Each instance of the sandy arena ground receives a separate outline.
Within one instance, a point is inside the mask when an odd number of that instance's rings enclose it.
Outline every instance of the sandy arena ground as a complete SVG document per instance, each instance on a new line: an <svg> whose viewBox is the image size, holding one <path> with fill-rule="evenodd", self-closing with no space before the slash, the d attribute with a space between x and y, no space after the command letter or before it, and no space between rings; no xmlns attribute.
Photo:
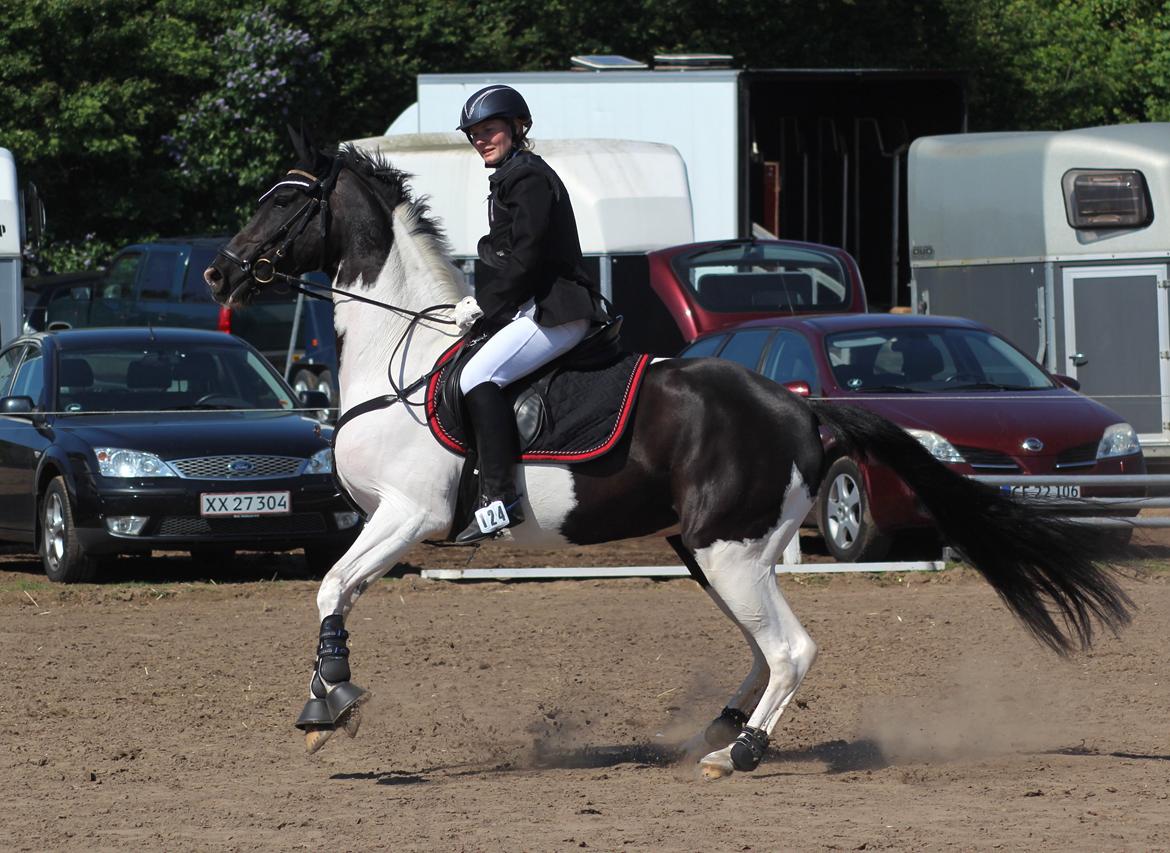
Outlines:
<svg viewBox="0 0 1170 853"><path fill-rule="evenodd" d="M30 554L0 556L0 647L11 678L0 726L0 784L6 793L1 848L17 850L771 851L780 850L1170 850L1170 677L1165 659L1170 637L1170 572L1124 582L1141 610L1122 637L1104 636L1091 652L1062 661L1034 644L972 570L880 576L785 575L779 583L822 650L757 772L704 783L682 744L716 714L748 668L742 637L691 580L624 580L457 584L422 580L415 573L379 582L366 593L350 620L355 680L373 692L358 739L339 736L310 758L292 724L304 700L317 634L314 580L300 578L297 556L245 556L233 567L198 566L179 556L121 561L115 583L69 587L49 585ZM469 565L675 564L664 544L646 541L533 558L486 546ZM408 557L415 567L464 565L467 552L419 547Z"/></svg>

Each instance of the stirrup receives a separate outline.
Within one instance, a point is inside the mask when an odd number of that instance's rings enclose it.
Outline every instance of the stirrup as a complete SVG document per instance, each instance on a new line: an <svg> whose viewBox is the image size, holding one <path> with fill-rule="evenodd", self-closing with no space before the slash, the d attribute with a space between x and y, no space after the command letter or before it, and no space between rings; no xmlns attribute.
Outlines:
<svg viewBox="0 0 1170 853"><path fill-rule="evenodd" d="M512 496L507 498L485 499L484 505L475 511L473 519L466 529L455 538L457 544L469 544L493 537L504 529L518 525L525 520L519 497Z"/></svg>

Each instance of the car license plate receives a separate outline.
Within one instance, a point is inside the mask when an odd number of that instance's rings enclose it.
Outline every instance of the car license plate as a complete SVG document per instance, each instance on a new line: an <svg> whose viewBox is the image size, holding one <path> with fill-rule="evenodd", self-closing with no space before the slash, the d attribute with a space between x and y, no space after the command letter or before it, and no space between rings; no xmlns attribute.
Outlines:
<svg viewBox="0 0 1170 853"><path fill-rule="evenodd" d="M276 492L214 493L204 493L200 495L200 512L202 516L227 516L232 517L266 515L284 515L290 513L290 491Z"/></svg>
<svg viewBox="0 0 1170 853"><path fill-rule="evenodd" d="M1018 499L1049 498L1081 498L1081 487L1077 484L1059 485L1021 485L1003 486L1002 488L1010 493L1011 497Z"/></svg>

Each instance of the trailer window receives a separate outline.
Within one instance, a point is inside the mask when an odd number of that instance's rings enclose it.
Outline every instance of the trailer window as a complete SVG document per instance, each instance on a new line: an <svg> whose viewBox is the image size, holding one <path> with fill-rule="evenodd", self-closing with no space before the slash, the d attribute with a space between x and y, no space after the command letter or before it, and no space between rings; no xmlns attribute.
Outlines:
<svg viewBox="0 0 1170 853"><path fill-rule="evenodd" d="M1134 170L1102 170L1074 169L1065 173L1062 180L1068 222L1075 229L1090 230L1146 227L1154 220L1146 181L1141 172Z"/></svg>
<svg viewBox="0 0 1170 853"><path fill-rule="evenodd" d="M759 242L736 242L677 256L672 261L676 275L688 288L702 307L711 311L727 313L779 312L794 313L814 313L847 310L852 300L850 278L842 263L833 254L800 247Z"/></svg>

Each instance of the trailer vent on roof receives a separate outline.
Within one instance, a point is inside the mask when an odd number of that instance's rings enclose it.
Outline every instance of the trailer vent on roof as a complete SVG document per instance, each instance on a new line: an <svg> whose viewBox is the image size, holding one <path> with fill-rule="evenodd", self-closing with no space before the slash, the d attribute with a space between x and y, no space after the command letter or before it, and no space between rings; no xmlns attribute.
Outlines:
<svg viewBox="0 0 1170 853"><path fill-rule="evenodd" d="M1136 170L1073 169L1066 172L1062 179L1067 219L1074 229L1140 228L1149 225L1153 219L1149 194L1143 174Z"/></svg>
<svg viewBox="0 0 1170 853"><path fill-rule="evenodd" d="M654 55L654 66L656 70L707 69L730 68L733 60L732 55L708 53L693 53L689 54Z"/></svg>
<svg viewBox="0 0 1170 853"><path fill-rule="evenodd" d="M608 71L615 70L645 70L649 67L646 63L620 55L583 55L571 57L572 70Z"/></svg>

